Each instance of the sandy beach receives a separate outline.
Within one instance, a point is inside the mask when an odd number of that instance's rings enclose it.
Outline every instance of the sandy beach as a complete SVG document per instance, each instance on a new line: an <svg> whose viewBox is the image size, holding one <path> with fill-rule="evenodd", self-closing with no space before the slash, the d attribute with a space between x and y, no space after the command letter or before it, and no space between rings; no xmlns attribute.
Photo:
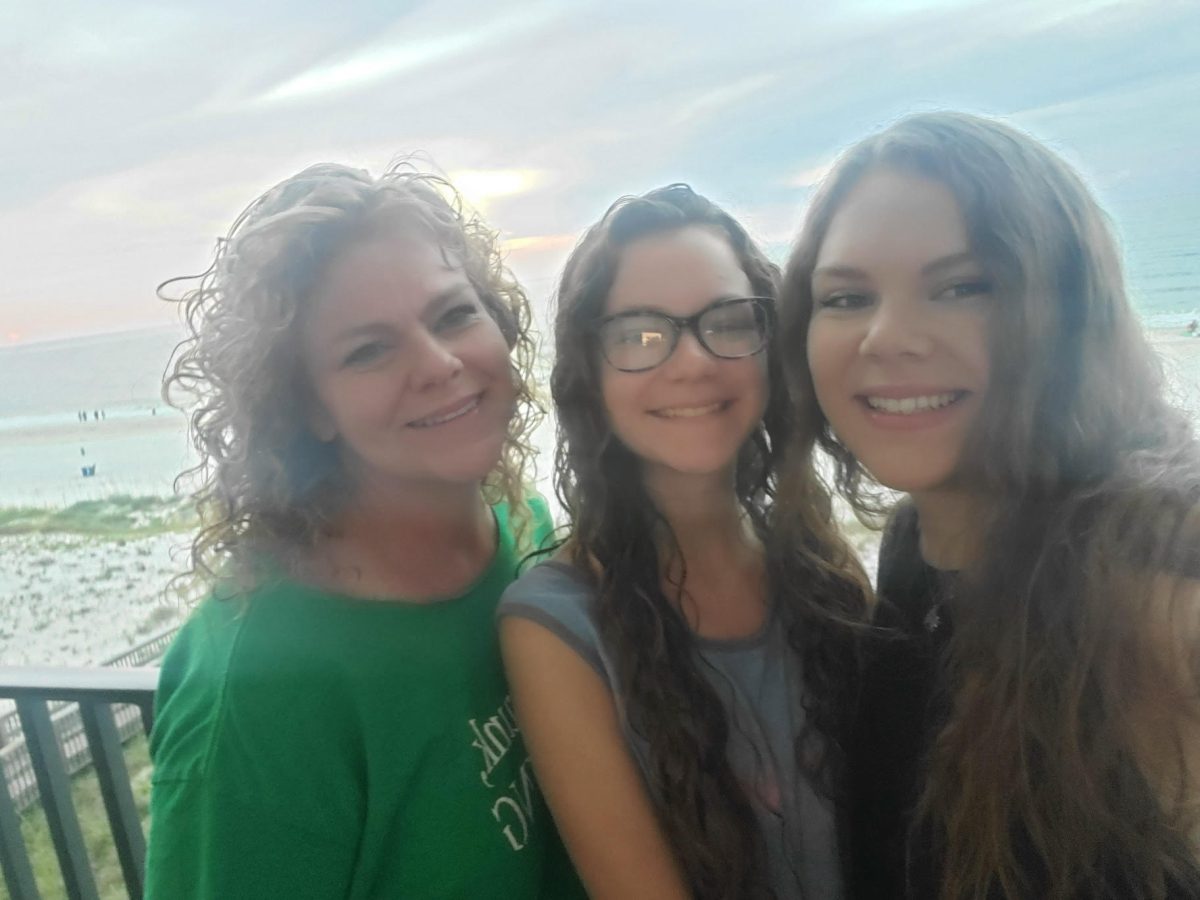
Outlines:
<svg viewBox="0 0 1200 900"><path fill-rule="evenodd" d="M184 531L161 531L125 536L62 532L32 532L0 535L0 665L64 664L77 665L94 664L132 647L156 633L181 621L187 613L182 604L165 590L171 578L181 570L183 556L178 555L190 536Z"/></svg>
<svg viewBox="0 0 1200 900"><path fill-rule="evenodd" d="M0 611L0 659L6 665L60 664L89 665L133 645L183 618L180 605L166 598L163 587L175 572L170 549L187 536L161 535L141 539L100 541L79 535L25 535L0 538L0 592L6 600Z"/></svg>
<svg viewBox="0 0 1200 900"><path fill-rule="evenodd" d="M1151 331L1151 338L1163 361L1164 369L1171 385L1173 403L1192 413L1192 419L1200 425L1200 336L1193 337L1185 335L1181 329Z"/></svg>

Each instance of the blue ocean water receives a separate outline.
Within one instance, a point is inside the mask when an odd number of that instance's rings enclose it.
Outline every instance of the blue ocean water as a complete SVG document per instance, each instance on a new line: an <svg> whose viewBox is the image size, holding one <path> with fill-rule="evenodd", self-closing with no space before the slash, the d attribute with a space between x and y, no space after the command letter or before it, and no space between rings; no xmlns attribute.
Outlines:
<svg viewBox="0 0 1200 900"><path fill-rule="evenodd" d="M172 350L184 335L175 327L142 330L108 333L4 347L0 351L0 428L54 423L60 420L60 414L86 410L90 413L104 408L125 410L161 407L160 388L163 374Z"/></svg>
<svg viewBox="0 0 1200 900"><path fill-rule="evenodd" d="M1181 185L1175 197L1144 197L1137 201L1116 205L1114 225L1122 244L1130 299L1150 327L1181 327L1200 316L1200 186Z"/></svg>
<svg viewBox="0 0 1200 900"><path fill-rule="evenodd" d="M158 395L164 368L180 335L172 328L79 337L0 349L0 505L64 506L76 501L118 494L169 495L175 476L192 463L184 415L166 406ZM94 466L94 474L85 478L83 468Z"/></svg>

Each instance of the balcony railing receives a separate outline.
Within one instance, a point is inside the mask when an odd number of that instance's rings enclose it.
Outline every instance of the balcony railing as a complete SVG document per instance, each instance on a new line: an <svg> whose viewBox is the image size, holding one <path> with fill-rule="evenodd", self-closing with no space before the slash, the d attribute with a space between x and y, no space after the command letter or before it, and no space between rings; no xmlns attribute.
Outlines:
<svg viewBox="0 0 1200 900"><path fill-rule="evenodd" d="M100 668L32 667L0 667L0 700L14 701L21 732L18 736L12 720L0 727L0 763L4 784L0 792L0 864L11 900L37 900L41 898L20 827L21 811L39 796L58 860L66 896L72 900L100 900L71 791L71 775L89 763L93 765L128 895L135 900L143 897L145 840L133 796L124 755L123 740L140 731L148 735L152 724L152 704L158 669L116 666Z"/></svg>

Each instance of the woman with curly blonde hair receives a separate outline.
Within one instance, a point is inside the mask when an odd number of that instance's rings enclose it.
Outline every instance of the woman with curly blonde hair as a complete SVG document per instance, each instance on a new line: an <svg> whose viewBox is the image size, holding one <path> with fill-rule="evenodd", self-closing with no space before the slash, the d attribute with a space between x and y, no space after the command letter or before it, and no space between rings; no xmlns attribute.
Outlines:
<svg viewBox="0 0 1200 900"><path fill-rule="evenodd" d="M181 345L164 390L190 394L202 525L192 549L192 573L211 582L211 593L196 609L164 660L157 701L147 894L153 898L571 897L582 894L538 792L512 713L491 618L521 556L550 530L545 505L522 497L531 431L539 412L528 384L532 352L527 299L501 262L494 234L465 212L449 183L401 164L379 177L328 163L311 167L271 189L243 212L184 302L192 337Z"/></svg>

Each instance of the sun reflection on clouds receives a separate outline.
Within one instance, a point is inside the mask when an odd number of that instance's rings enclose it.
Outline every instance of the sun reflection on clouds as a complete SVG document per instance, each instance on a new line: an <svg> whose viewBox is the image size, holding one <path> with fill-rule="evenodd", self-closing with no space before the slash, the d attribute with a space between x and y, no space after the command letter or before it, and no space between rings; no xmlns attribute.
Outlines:
<svg viewBox="0 0 1200 900"><path fill-rule="evenodd" d="M515 254L528 253L535 253L562 249L571 247L579 236L574 233L535 236L515 237L505 239L502 243L503 248L506 252Z"/></svg>
<svg viewBox="0 0 1200 900"><path fill-rule="evenodd" d="M503 240L501 245L507 264L525 289L533 307L537 328L547 335L552 328L550 300L567 257L580 236L577 232L513 236Z"/></svg>
<svg viewBox="0 0 1200 900"><path fill-rule="evenodd" d="M787 186L798 188L810 188L815 186L823 180L832 168L835 160L828 160L823 162L808 166L789 177L785 182Z"/></svg>
<svg viewBox="0 0 1200 900"><path fill-rule="evenodd" d="M499 169L495 170L466 169L448 172L448 178L470 206L485 212L490 201L499 198L513 196L527 192L544 181L544 172L532 169Z"/></svg>

